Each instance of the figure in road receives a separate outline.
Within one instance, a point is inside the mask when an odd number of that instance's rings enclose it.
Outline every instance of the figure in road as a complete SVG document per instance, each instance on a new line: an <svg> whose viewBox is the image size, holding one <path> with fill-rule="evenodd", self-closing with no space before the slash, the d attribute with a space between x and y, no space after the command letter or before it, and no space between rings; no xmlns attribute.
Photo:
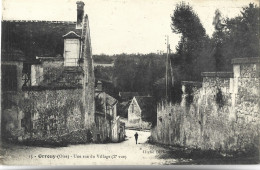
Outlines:
<svg viewBox="0 0 260 170"><path fill-rule="evenodd" d="M136 144L137 144L138 137L138 133L136 132L134 136L135 136Z"/></svg>

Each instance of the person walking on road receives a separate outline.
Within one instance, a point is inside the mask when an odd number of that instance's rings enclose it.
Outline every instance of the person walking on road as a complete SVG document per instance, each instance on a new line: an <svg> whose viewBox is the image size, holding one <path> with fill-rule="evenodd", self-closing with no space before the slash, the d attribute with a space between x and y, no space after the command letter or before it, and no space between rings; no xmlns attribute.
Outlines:
<svg viewBox="0 0 260 170"><path fill-rule="evenodd" d="M138 137L138 133L136 132L134 136L135 136L136 144L137 144Z"/></svg>

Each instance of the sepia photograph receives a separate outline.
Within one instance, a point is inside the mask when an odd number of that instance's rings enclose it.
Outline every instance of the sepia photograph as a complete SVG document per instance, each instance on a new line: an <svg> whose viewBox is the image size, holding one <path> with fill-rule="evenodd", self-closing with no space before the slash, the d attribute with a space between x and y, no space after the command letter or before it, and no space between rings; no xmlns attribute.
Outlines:
<svg viewBox="0 0 260 170"><path fill-rule="evenodd" d="M247 165L257 167L260 163L260 34L260 15L259 0L1 0L1 96L0 167L19 166L83 166L132 166L167 167L190 168L200 165L216 165L215 168L222 165Z"/></svg>

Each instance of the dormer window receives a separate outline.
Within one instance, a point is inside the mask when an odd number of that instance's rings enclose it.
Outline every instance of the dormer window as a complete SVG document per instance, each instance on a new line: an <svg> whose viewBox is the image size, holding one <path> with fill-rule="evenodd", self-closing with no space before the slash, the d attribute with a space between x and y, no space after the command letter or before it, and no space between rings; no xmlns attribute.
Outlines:
<svg viewBox="0 0 260 170"><path fill-rule="evenodd" d="M78 66L78 61L80 57L80 36L74 32L72 31L70 31L70 32L63 36L64 40L64 66Z"/></svg>

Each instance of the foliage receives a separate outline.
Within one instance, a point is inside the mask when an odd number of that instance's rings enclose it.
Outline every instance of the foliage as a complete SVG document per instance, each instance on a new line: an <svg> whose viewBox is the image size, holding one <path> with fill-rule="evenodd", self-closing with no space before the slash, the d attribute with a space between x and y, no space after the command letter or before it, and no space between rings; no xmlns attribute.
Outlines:
<svg viewBox="0 0 260 170"><path fill-rule="evenodd" d="M178 3L171 17L171 22L172 20L171 26L173 33L178 33L182 34L181 39L176 49L176 55L171 57L174 67L178 67L179 71L175 76L179 74L183 75L179 81L184 80L194 80L199 79L200 75L200 71L197 66L199 62L202 57L203 52L205 52L204 47L209 43L209 39L206 37L205 30L202 25L199 18L190 5L187 5L183 2L179 4Z"/></svg>
<svg viewBox="0 0 260 170"><path fill-rule="evenodd" d="M231 59L236 58L259 57L259 7L251 3L241 10L241 15L234 18L223 18L221 12L217 8L213 22L215 29L211 39L205 35L205 31L197 15L193 10L192 7L184 3L180 3L176 7L171 18L171 26L173 33L178 33L182 34L181 40L176 48L176 54L171 56L171 59L173 66L176 70L174 76L176 81L189 80L201 81L201 72L206 71L232 71Z"/></svg>
<svg viewBox="0 0 260 170"><path fill-rule="evenodd" d="M196 13L195 13L190 5L186 5L183 1L182 3L178 4L177 5L172 16L171 17L172 22L171 27L173 32L176 33L181 33L184 38L193 39L197 39L204 36L205 34L205 30L200 22L200 20Z"/></svg>
<svg viewBox="0 0 260 170"><path fill-rule="evenodd" d="M160 78L165 76L165 55L154 54L150 54L120 54L112 56L109 56L109 58L114 58L114 67L103 67L99 66L95 67L95 76L97 80L102 80L104 87L105 91L110 92L109 94L113 95L115 97L116 94L110 94L115 93L120 91L141 92L145 92L153 95L155 90L153 84ZM110 84L105 82L110 82L114 83L112 88Z"/></svg>
<svg viewBox="0 0 260 170"><path fill-rule="evenodd" d="M153 83L157 80L165 75L165 56L153 54L141 55L136 54L138 55L131 55L118 57L115 62L115 65L113 81L116 87L121 91L144 92L152 93L153 87Z"/></svg>
<svg viewBox="0 0 260 170"><path fill-rule="evenodd" d="M222 108L223 107L225 103L223 94L222 93L221 89L218 88L217 91L218 89L216 96L216 103L218 104L219 108Z"/></svg>
<svg viewBox="0 0 260 170"><path fill-rule="evenodd" d="M109 64L113 62L113 58L112 58L108 55L102 54L100 55L93 55L93 58L94 62L99 63L109 63Z"/></svg>
<svg viewBox="0 0 260 170"><path fill-rule="evenodd" d="M259 57L259 11L259 7L251 3L249 5L243 8L240 15L234 18L228 18L224 19L223 27L220 29L215 31L212 38L215 44L215 52L214 57L216 61L217 65L216 66L218 71L231 71L232 66L231 65L231 59L236 58Z"/></svg>
<svg viewBox="0 0 260 170"><path fill-rule="evenodd" d="M114 68L110 67L96 66L94 69L94 73L96 78L99 80L101 80L112 81L113 73L113 69Z"/></svg>
<svg viewBox="0 0 260 170"><path fill-rule="evenodd" d="M243 8L240 16L233 18L223 18L220 11L216 10L213 22L215 29L216 29L211 38L207 36L198 16L190 5L184 3L180 3L176 7L171 18L171 26L173 33L181 34L181 39L176 47L176 53L170 55L172 79L173 88L169 89L172 102L179 102L182 94L181 87L181 81L185 80L194 81L202 81L201 72L226 71L231 71L232 67L231 62L231 58L250 57L259 57L259 7L253 4ZM111 56L104 56L114 61L114 68L104 68L100 67L95 69L95 75L97 79L103 79L112 82L114 87L118 91L147 92L154 96L157 101L165 96L165 68L165 55L149 54L145 55L137 54L120 54Z"/></svg>

